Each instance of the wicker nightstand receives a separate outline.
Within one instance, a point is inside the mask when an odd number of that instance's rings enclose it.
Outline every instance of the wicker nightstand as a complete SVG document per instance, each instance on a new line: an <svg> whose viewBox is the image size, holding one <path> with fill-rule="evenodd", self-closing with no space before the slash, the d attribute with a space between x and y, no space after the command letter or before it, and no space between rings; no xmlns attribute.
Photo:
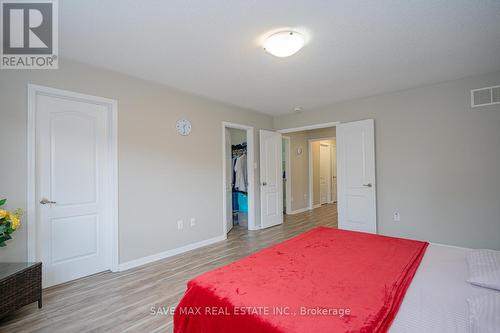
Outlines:
<svg viewBox="0 0 500 333"><path fill-rule="evenodd" d="M42 263L27 263L0 263L0 318L11 312L36 301L38 302L38 308L42 307Z"/></svg>

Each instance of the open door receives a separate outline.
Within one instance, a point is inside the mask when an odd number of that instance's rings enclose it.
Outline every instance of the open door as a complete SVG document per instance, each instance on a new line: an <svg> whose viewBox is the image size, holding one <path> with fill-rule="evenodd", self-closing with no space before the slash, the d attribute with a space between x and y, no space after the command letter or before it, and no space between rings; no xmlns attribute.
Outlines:
<svg viewBox="0 0 500 333"><path fill-rule="evenodd" d="M260 171L261 205L261 221L262 229L283 223L283 198L282 175L282 137L280 133L264 130L260 130Z"/></svg>
<svg viewBox="0 0 500 333"><path fill-rule="evenodd" d="M337 168L338 176L337 180L338 184L338 227L342 229L373 233L377 233L376 218L376 197L375 164L374 125L373 119L365 120L341 124L337 125Z"/></svg>
<svg viewBox="0 0 500 333"><path fill-rule="evenodd" d="M225 127L225 161L226 165L225 170L225 175L226 207L226 215L225 213L226 221L226 234L233 228L232 201L232 180L233 174L231 142L231 135L229 129Z"/></svg>

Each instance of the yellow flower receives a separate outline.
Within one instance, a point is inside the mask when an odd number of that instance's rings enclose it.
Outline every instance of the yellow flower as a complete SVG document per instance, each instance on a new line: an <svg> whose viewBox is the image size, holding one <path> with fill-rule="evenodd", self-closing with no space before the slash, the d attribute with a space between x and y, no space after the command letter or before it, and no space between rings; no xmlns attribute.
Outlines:
<svg viewBox="0 0 500 333"><path fill-rule="evenodd" d="M19 227L20 223L20 219L19 215L13 214L14 213L9 213L8 215L8 219L11 223L11 225L13 229L17 229Z"/></svg>
<svg viewBox="0 0 500 333"><path fill-rule="evenodd" d="M0 219L2 219L6 217L8 213L6 210L0 209Z"/></svg>

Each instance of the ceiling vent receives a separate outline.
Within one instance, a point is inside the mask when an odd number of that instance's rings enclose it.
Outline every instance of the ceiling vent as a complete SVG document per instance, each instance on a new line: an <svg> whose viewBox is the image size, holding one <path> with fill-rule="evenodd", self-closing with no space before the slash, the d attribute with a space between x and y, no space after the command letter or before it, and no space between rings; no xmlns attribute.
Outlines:
<svg viewBox="0 0 500 333"><path fill-rule="evenodd" d="M492 87L488 87L479 89L475 89L471 90L471 106L474 107L485 106L489 105L500 104L500 86L494 86Z"/></svg>

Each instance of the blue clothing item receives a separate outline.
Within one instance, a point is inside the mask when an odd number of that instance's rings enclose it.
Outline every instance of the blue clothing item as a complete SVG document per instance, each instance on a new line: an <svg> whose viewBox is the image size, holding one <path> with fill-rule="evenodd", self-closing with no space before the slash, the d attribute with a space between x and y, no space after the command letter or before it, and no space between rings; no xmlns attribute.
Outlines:
<svg viewBox="0 0 500 333"><path fill-rule="evenodd" d="M248 211L248 195L244 193L240 192L237 192L238 196L238 209L240 212L244 212L247 213Z"/></svg>
<svg viewBox="0 0 500 333"><path fill-rule="evenodd" d="M238 198L239 193L233 191L232 194L232 210L234 211L238 211L239 207Z"/></svg>

